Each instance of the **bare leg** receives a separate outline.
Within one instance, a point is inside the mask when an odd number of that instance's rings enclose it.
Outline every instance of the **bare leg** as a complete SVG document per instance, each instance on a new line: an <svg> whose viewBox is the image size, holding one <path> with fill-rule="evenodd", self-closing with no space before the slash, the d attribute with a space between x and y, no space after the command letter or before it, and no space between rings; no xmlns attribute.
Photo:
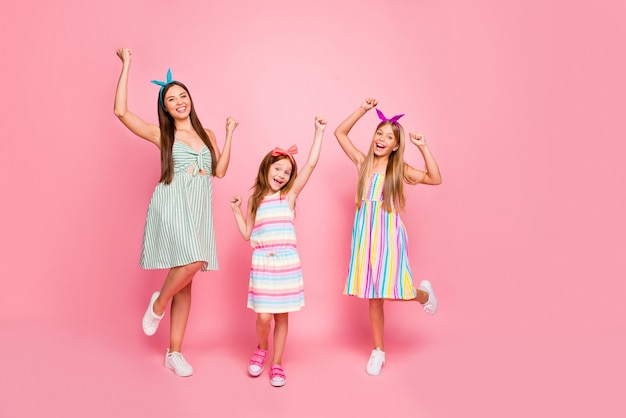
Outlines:
<svg viewBox="0 0 626 418"><path fill-rule="evenodd" d="M416 289L417 294L416 298L412 299L422 304L424 304L428 302L429 297L428 293L422 290L418 289Z"/></svg>
<svg viewBox="0 0 626 418"><path fill-rule="evenodd" d="M191 281L196 273L201 269L203 262L196 262L183 266L171 268L164 282L159 296L155 301L153 307L153 312L157 315L161 315L165 310L168 303L173 296L188 285Z"/></svg>
<svg viewBox="0 0 626 418"><path fill-rule="evenodd" d="M269 346L268 340L271 327L272 314L266 313L257 313L256 327L258 342L259 343L258 348L264 350L268 350Z"/></svg>
<svg viewBox="0 0 626 418"><path fill-rule="evenodd" d="M384 351L383 337L384 321L384 299L369 299L369 315L372 331L374 344L374 348L378 348L382 351Z"/></svg>
<svg viewBox="0 0 626 418"><path fill-rule="evenodd" d="M280 314L274 314L275 327L274 332L274 354L272 364L282 364L282 357L285 347L288 330L288 313L282 313Z"/></svg>
<svg viewBox="0 0 626 418"><path fill-rule="evenodd" d="M191 296L192 280L186 286L175 294L172 299L170 318L170 352L181 352L181 347L187 324L191 305Z"/></svg>
<svg viewBox="0 0 626 418"><path fill-rule="evenodd" d="M422 305L428 302L429 298L429 297L428 293L420 289L415 289L416 291L416 297L412 299L391 299L389 300L394 302L397 301L402 302L413 301L421 303Z"/></svg>
<svg viewBox="0 0 626 418"><path fill-rule="evenodd" d="M153 312L160 316L165 310L170 298L172 301L171 307L170 334L170 352L180 352L185 331L189 315L191 303L191 290L193 277L201 268L204 262L195 262L184 266L175 267L170 270L165 280L159 296L155 301L153 307Z"/></svg>

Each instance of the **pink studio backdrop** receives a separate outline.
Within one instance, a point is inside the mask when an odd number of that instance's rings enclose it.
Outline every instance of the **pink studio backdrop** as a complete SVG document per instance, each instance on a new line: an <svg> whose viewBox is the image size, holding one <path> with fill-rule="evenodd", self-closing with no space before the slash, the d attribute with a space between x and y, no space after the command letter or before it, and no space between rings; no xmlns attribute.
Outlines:
<svg viewBox="0 0 626 418"><path fill-rule="evenodd" d="M19 353L20 360L1 380L0 416L29 416L15 401L33 397L28 378L47 376L46 367L72 388L58 359L43 361L49 350L65 353L67 346L106 351L108 360L151 354L156 369L168 338L164 330L147 343L138 326L150 293L161 285L165 271L143 271L138 265L146 208L159 174L158 149L128 132L112 114L114 91L121 64L114 50L125 45L133 49L128 106L147 121L156 122L157 87L148 80L164 78L167 68L189 87L202 123L215 131L222 147L227 115L238 119L228 176L214 181L214 207L220 271L199 274L194 283L194 300L185 346L194 353L235 351L244 360L254 343L253 313L245 308L250 249L237 232L228 201L232 194L247 195L262 156L274 146L299 145L298 163L303 164L311 142L315 114L329 119L320 163L298 202L296 228L305 277L307 307L292 316L287 359L301 352L348 350L366 358L371 343L365 303L341 295L347 270L356 173L331 132L367 96L375 96L385 114L405 113L404 129L424 132L445 178L441 187L408 187L408 208L403 218L409 230L411 261L416 279L430 278L440 299L440 313L430 319L409 303L387 305L388 351L420 351L439 356L430 398L417 400L425 416L514 415L531 393L541 410L569 414L603 411L620 416L615 397L623 384L625 336L625 226L623 118L626 64L623 57L625 5L622 1L586 2L413 1L209 2L119 1L61 1L3 3L0 20L4 84L1 221L3 274L0 302L0 353ZM372 111L354 128L352 138L365 152L377 120ZM44 399L70 416L81 414L65 404L60 391ZM110 416L107 409L89 409L101 400L84 392L80 410ZM346 404L334 403L333 408L368 416L356 398ZM408 162L422 168L420 153L409 144L405 156ZM384 410L405 417L411 408L395 404ZM480 399L483 387L496 392L499 401ZM327 416L296 413L285 407L274 416ZM200 398L189 416L206 416ZM131 416L143 416L125 397ZM389 380L376 391L391 390L395 382ZM236 409L213 416L239 416Z"/></svg>

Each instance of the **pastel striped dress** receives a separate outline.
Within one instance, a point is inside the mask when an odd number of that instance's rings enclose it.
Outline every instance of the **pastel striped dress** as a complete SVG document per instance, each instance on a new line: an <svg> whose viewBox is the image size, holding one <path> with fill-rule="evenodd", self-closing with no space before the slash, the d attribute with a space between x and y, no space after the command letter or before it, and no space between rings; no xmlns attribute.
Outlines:
<svg viewBox="0 0 626 418"><path fill-rule="evenodd" d="M258 313L286 313L300 310L304 305L304 295L303 280L300 261L296 245L296 237L294 225L294 213L289 207L287 200L278 192L273 195L265 197L261 202L256 213L254 226L250 238L250 245L254 248L251 265L247 307Z"/></svg>
<svg viewBox="0 0 626 418"><path fill-rule="evenodd" d="M348 278L343 294L356 296L363 298L412 299L416 297L416 291L413 285L412 276L408 259L408 240L405 227L397 212L388 213L383 206L383 196L384 174L373 172L368 185L364 190L361 206L357 210L353 226L351 258Z"/></svg>
<svg viewBox="0 0 626 418"><path fill-rule="evenodd" d="M156 186L147 211L140 265L147 269L162 269L185 265L199 261L203 262L202 271L218 269L212 213L211 153L205 145L199 153L180 140L174 140L172 152L174 167L173 181L169 184L159 182ZM206 171L206 175L197 173L201 168ZM186 173L192 167L193 173Z"/></svg>

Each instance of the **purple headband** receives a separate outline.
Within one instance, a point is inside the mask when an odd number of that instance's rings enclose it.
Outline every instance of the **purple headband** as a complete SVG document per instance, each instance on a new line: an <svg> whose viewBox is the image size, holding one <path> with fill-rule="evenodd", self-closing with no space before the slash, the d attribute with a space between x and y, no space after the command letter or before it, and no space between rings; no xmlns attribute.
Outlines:
<svg viewBox="0 0 626 418"><path fill-rule="evenodd" d="M376 109L376 111L380 120L384 122L389 121L395 124L399 123L397 121L405 114L396 115L391 118L386 118L384 114L378 109Z"/></svg>

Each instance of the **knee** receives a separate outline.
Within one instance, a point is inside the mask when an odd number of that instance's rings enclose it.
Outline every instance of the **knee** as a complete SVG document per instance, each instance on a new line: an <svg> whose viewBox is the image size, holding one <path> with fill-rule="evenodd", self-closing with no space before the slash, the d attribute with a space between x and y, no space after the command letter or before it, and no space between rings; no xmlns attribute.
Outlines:
<svg viewBox="0 0 626 418"><path fill-rule="evenodd" d="M265 326L271 326L272 314L261 313L257 315L257 320L260 325Z"/></svg>
<svg viewBox="0 0 626 418"><path fill-rule="evenodd" d="M288 321L288 315L287 313L284 313L280 314L275 314L274 317L275 322L277 325L280 324L286 324Z"/></svg>
<svg viewBox="0 0 626 418"><path fill-rule="evenodd" d="M384 299L369 299L369 305L371 309L382 310L384 305Z"/></svg>
<svg viewBox="0 0 626 418"><path fill-rule="evenodd" d="M200 270L201 270L202 266L203 266L204 262L200 261L196 262L194 262L180 267L188 274L194 274Z"/></svg>

